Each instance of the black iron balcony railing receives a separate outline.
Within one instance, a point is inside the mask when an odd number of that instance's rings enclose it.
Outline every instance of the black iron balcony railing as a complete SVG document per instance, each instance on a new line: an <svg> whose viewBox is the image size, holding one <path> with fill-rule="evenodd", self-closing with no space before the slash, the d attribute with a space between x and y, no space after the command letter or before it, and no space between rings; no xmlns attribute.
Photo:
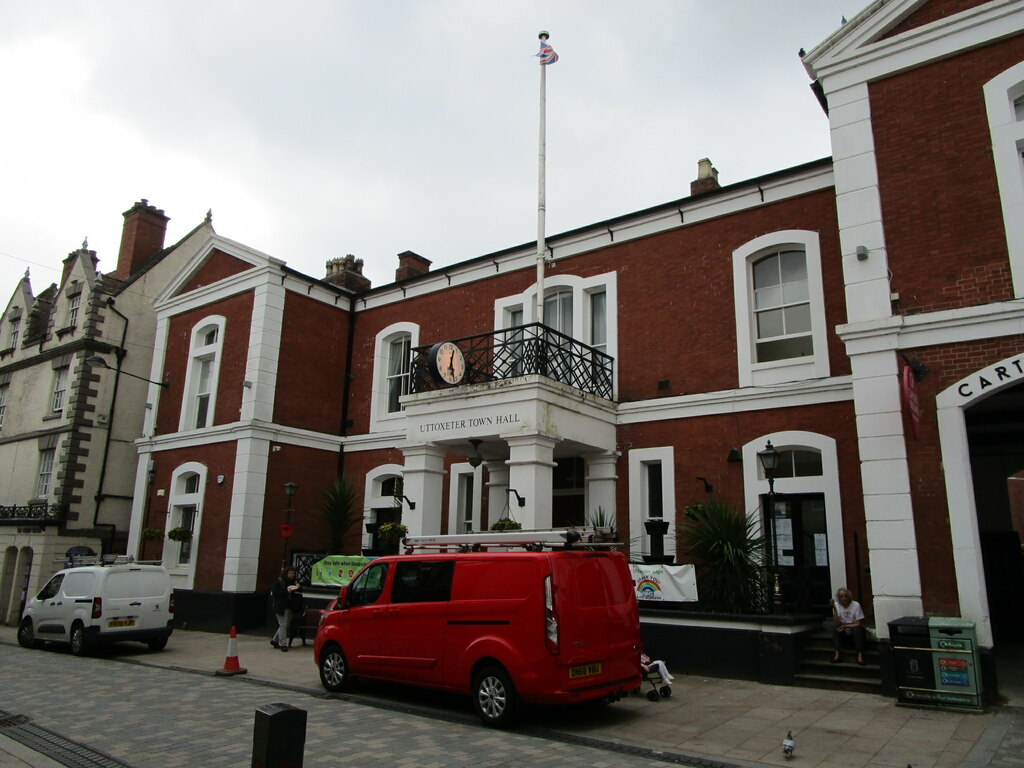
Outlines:
<svg viewBox="0 0 1024 768"><path fill-rule="evenodd" d="M65 521L67 516L67 504L29 504L27 505L0 505L0 525L32 525L39 526L56 525Z"/></svg>
<svg viewBox="0 0 1024 768"><path fill-rule="evenodd" d="M613 358L609 355L539 323L532 323L497 331L450 340L459 346L465 358L465 375L460 384L470 384L503 380L534 374L538 374L605 399L612 399ZM413 393L447 388L451 386L438 379L430 369L430 351L433 345L414 348L411 370L411 384Z"/></svg>

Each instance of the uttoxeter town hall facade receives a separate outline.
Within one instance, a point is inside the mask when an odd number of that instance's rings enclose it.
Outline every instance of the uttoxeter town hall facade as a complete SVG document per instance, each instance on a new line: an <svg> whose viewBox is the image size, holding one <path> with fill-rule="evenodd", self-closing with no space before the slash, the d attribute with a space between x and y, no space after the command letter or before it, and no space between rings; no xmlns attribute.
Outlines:
<svg viewBox="0 0 1024 768"><path fill-rule="evenodd" d="M1019 611L1024 474L1024 1L883 0L873 3L802 58L831 130L833 157L724 186L709 161L701 161L688 197L548 238L542 317L538 317L535 243L516 246L438 270L415 252L400 253L395 283L370 288L355 258L331 260L323 280L298 273L274 257L212 233L158 294L151 379L175 384L149 387L126 550L168 563L186 615L264 618L266 592L285 555L280 523L290 523L289 553L326 553L327 529L317 512L321 490L341 474L355 482L365 519L349 532L345 552L379 552L378 525L400 520L412 534L482 530L509 513L526 528L585 524L597 517L611 518L632 559L652 552L644 522L653 517L670 523L664 552L675 555L672 533L686 506L706 499L709 488L767 525L769 484L756 455L770 442L780 453L772 511L780 536L775 557L803 588L786 596L788 610L825 614L829 595L844 584L862 601L884 645L890 620L905 616L958 616L973 622L990 678L994 648L1024 640ZM191 528L188 543L142 541L142 529Z"/></svg>

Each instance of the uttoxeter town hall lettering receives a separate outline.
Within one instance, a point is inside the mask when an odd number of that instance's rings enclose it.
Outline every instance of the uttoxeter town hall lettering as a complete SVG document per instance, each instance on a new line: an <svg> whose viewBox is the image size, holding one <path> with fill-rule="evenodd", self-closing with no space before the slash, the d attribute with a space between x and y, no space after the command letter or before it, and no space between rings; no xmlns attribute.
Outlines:
<svg viewBox="0 0 1024 768"><path fill-rule="evenodd" d="M422 433L443 432L471 428L491 426L502 426L518 424L520 420L520 414L513 413L490 416L471 417L440 422L431 422L420 425L419 430Z"/></svg>
<svg viewBox="0 0 1024 768"><path fill-rule="evenodd" d="M1024 363L1020 357L992 367L961 382L956 389L962 397L968 398L973 397L991 387L1004 382L1024 377Z"/></svg>

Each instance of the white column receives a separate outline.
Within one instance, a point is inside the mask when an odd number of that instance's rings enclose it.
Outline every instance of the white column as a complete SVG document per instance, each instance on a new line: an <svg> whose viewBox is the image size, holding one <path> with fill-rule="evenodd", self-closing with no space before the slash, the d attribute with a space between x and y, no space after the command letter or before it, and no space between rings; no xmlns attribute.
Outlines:
<svg viewBox="0 0 1024 768"><path fill-rule="evenodd" d="M552 524L553 469L555 465L553 451L558 440L540 435L507 438L511 456L506 463L509 468L509 489L515 489L525 500L525 505L520 507L514 494L509 493L509 507L513 516L525 529L550 528Z"/></svg>
<svg viewBox="0 0 1024 768"><path fill-rule="evenodd" d="M872 587L875 623L880 637L888 637L888 622L903 616L923 614L923 602L901 408L897 357L892 350L883 350L851 356L858 441L861 463L861 475Z"/></svg>
<svg viewBox="0 0 1024 768"><path fill-rule="evenodd" d="M268 440L250 438L237 440L222 586L225 592L253 592L256 588L265 504L285 503L284 497L266 493L266 478L270 444ZM278 537L269 537L268 546L280 544ZM281 552L273 552L272 560L279 560Z"/></svg>
<svg viewBox="0 0 1024 768"><path fill-rule="evenodd" d="M617 461L621 454L615 451L605 453L586 456L586 490L588 507L585 520L591 519L596 515L599 508L603 511L605 519L615 522L616 516L616 489L618 477L616 473Z"/></svg>
<svg viewBox="0 0 1024 768"><path fill-rule="evenodd" d="M417 445L401 446L404 456L403 481L404 495L417 506L411 510L407 502L403 500L402 522L406 525L410 536L435 535L441 533L442 512L443 500L442 495L445 449L435 444L421 444Z"/></svg>
<svg viewBox="0 0 1024 768"><path fill-rule="evenodd" d="M488 489L488 503L487 528L501 517L509 496L507 490L509 486L509 470L503 460L490 461L484 462L488 473L488 481L486 485Z"/></svg>
<svg viewBox="0 0 1024 768"><path fill-rule="evenodd" d="M274 417L273 412L286 291L280 283L267 282L253 291L253 307L240 418L244 421L254 419L272 422Z"/></svg>

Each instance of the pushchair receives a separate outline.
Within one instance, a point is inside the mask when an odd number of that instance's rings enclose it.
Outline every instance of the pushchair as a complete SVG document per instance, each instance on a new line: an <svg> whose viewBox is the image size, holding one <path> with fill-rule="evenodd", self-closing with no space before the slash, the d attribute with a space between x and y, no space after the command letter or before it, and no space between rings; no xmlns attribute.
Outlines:
<svg viewBox="0 0 1024 768"><path fill-rule="evenodd" d="M664 662L659 660L651 661L647 656L642 656L642 678L644 682L650 684L651 690L646 693L649 701L656 702L661 698L669 698L672 694L671 683L673 679L669 673Z"/></svg>

